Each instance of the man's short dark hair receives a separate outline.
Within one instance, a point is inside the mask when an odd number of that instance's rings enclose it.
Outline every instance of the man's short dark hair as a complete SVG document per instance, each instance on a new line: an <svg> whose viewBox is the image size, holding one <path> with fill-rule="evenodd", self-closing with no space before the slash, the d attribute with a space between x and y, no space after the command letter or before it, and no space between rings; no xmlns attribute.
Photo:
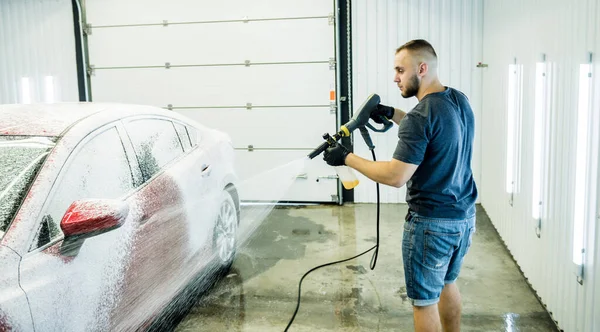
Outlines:
<svg viewBox="0 0 600 332"><path fill-rule="evenodd" d="M421 39L416 39L408 42L401 46L395 51L397 55L400 51L405 50L412 52L410 53L422 54L426 53L431 56L437 60L437 55L433 47L430 43L425 40Z"/></svg>

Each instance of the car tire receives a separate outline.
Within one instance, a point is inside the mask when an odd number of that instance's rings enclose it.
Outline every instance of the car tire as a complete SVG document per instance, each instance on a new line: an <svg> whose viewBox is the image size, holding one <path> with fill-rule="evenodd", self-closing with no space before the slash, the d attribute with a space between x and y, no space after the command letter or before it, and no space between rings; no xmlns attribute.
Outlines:
<svg viewBox="0 0 600 332"><path fill-rule="evenodd" d="M222 192L220 202L219 208L213 234L213 247L216 255L215 259L222 268L223 272L228 271L232 264L235 256L237 243L237 232L239 224L239 215L232 195L227 189Z"/></svg>

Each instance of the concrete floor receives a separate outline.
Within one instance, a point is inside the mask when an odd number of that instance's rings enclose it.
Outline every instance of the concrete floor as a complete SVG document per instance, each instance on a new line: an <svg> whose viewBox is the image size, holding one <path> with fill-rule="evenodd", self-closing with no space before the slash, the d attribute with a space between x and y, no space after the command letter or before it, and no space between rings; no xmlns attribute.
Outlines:
<svg viewBox="0 0 600 332"><path fill-rule="evenodd" d="M303 274L316 265L353 256L373 246L376 240L375 224L376 208L375 204L348 204L342 207L325 205L297 208L278 208L272 211L244 245L238 249L238 255L228 276L202 297L178 326L176 331L283 331L295 309L298 290L298 282ZM371 253L351 261L314 271L303 281L301 306L290 331L413 331L412 309L407 299L403 275L401 247L403 219L408 206L401 204L384 204L381 211L380 244L379 258L375 270L370 270ZM477 229L471 249L465 260L458 283L463 296L462 331L557 331L550 317L537 300L503 245L484 210L478 206Z"/></svg>

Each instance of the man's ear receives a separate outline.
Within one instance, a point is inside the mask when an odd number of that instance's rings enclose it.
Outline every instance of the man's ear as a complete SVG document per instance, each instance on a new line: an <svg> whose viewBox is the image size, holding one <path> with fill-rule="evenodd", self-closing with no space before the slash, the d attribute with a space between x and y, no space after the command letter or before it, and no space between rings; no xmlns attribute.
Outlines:
<svg viewBox="0 0 600 332"><path fill-rule="evenodd" d="M418 70L419 76L421 76L422 77L426 75L428 71L428 64L424 62L423 62L419 64L419 72Z"/></svg>

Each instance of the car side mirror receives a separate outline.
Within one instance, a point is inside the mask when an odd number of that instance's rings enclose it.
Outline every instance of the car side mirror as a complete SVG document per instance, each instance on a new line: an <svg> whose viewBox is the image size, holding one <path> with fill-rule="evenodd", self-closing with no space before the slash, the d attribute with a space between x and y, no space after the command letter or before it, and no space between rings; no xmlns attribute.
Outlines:
<svg viewBox="0 0 600 332"><path fill-rule="evenodd" d="M72 203L64 215L61 221L60 226L65 236L61 250L64 255L73 256L77 254L85 239L102 234L115 229L123 225L129 213L129 205L125 202L120 200L102 199L92 199L88 200L79 200Z"/></svg>

